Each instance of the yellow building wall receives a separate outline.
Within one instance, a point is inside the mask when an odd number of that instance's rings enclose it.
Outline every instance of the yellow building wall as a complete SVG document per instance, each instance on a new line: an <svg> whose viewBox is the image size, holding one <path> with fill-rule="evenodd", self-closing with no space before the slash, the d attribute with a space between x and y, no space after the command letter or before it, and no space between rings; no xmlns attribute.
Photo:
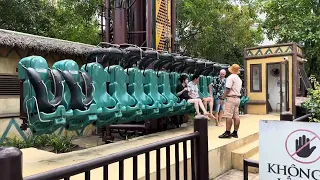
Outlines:
<svg viewBox="0 0 320 180"><path fill-rule="evenodd" d="M159 50L164 50L165 46L165 44L164 42L166 38L166 34L167 35L169 39L169 47L171 43L171 0L156 0L156 49Z"/></svg>
<svg viewBox="0 0 320 180"><path fill-rule="evenodd" d="M246 65L247 71L247 77L246 81L248 82L247 85L247 94L250 98L250 101L265 101L267 102L266 96L267 94L266 90L267 86L267 63L273 63L282 62L284 59L284 57L288 57L289 63L289 68L288 66L289 72L289 107L291 104L290 110L292 110L292 76L293 78L292 71L292 56L279 56L277 57L271 57L259 59L253 59L247 60L247 67ZM262 75L262 92L250 92L250 75L251 77L250 66L252 64L261 64L261 68L262 72L261 77ZM250 102L247 106L247 112L250 114L266 114L266 108L267 104L262 104L264 105L258 104L250 104Z"/></svg>
<svg viewBox="0 0 320 180"><path fill-rule="evenodd" d="M267 114L266 109L266 105L262 104L248 104L247 107L247 114L251 114L262 115Z"/></svg>

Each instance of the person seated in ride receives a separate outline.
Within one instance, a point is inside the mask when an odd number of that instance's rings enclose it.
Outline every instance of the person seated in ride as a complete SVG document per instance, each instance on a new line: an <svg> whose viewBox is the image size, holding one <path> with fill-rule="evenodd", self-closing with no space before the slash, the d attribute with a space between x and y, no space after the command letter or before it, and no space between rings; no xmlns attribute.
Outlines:
<svg viewBox="0 0 320 180"><path fill-rule="evenodd" d="M181 100L183 99L187 100L188 103L193 104L194 104L194 107L196 110L197 115L201 115L199 108L200 107L203 112L204 115L206 116L210 116L210 115L204 106L200 98L197 98L200 96L195 95L192 93L189 92L193 90L190 88L189 87L188 82L188 78L186 75L182 75L179 79L181 83L181 84L178 85L177 90L178 93L177 94Z"/></svg>
<svg viewBox="0 0 320 180"><path fill-rule="evenodd" d="M197 98L199 98L198 87L199 77L200 79L199 75L195 74L192 76L192 80L193 81L189 82L188 87L189 87L194 90L193 93ZM209 102L209 109L210 107L209 112L210 113L209 116L210 118L215 119L215 117L213 115L213 99L210 95L209 97L204 97L203 96L202 101L204 105L205 109L207 109L207 105ZM208 87L209 89L209 86Z"/></svg>

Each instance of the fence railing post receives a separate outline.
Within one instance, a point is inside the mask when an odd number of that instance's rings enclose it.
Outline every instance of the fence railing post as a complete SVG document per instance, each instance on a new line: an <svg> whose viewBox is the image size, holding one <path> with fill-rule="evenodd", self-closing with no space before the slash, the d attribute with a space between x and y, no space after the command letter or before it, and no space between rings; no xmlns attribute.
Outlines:
<svg viewBox="0 0 320 180"><path fill-rule="evenodd" d="M194 121L194 131L200 133L200 136L196 139L195 146L195 164L196 180L209 180L209 170L208 151L208 121L206 117L204 116L196 116L195 120Z"/></svg>
<svg viewBox="0 0 320 180"><path fill-rule="evenodd" d="M293 121L293 114L292 113L288 111L283 111L285 112L281 112L280 116L280 120L283 121Z"/></svg>
<svg viewBox="0 0 320 180"><path fill-rule="evenodd" d="M243 174L244 180L248 180L248 165L246 159L244 159L243 162Z"/></svg>
<svg viewBox="0 0 320 180"><path fill-rule="evenodd" d="M22 153L20 150L20 149L12 147L0 147L0 169L1 167L0 174L0 179L3 180L23 180L22 173Z"/></svg>

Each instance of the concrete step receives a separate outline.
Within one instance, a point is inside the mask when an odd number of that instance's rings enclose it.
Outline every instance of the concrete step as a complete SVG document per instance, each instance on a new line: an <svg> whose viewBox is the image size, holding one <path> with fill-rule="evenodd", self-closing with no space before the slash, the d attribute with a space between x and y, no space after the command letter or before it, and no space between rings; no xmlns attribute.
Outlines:
<svg viewBox="0 0 320 180"><path fill-rule="evenodd" d="M259 161L259 152L250 157L247 159L251 159L254 160Z"/></svg>
<svg viewBox="0 0 320 180"><path fill-rule="evenodd" d="M236 149L231 153L232 157L232 168L234 169L243 170L243 160L246 159L252 158L250 157L256 158L259 156L255 154L258 154L259 150L259 140L256 140L243 146L237 149ZM253 168L249 168L249 173L250 171ZM258 172L254 171L251 173L256 173Z"/></svg>

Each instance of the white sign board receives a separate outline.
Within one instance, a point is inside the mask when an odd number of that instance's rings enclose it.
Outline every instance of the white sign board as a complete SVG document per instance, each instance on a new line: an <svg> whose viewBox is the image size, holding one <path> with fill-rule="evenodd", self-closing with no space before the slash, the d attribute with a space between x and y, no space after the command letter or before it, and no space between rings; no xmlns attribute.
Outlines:
<svg viewBox="0 0 320 180"><path fill-rule="evenodd" d="M266 121L260 121L259 140L259 172L260 180L320 180L320 123L299 122L281 121Z"/></svg>

